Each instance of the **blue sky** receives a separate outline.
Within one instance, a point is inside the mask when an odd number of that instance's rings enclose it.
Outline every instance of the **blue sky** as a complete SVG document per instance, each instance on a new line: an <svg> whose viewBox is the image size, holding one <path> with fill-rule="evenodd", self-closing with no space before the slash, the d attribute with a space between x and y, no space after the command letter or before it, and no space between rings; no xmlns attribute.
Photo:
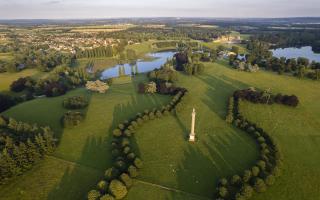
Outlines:
<svg viewBox="0 0 320 200"><path fill-rule="evenodd" d="M163 16L168 17L286 17L315 16L320 16L320 0L0 0L0 19L11 19L34 18L49 19L53 18L57 19L66 18L103 18L126 17L159 17Z"/></svg>

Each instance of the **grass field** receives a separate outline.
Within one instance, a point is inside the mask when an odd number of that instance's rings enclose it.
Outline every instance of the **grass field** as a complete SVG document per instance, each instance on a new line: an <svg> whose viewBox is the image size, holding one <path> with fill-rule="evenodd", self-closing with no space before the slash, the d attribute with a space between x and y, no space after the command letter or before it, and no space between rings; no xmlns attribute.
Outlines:
<svg viewBox="0 0 320 200"><path fill-rule="evenodd" d="M265 193L254 196L253 200L275 199L280 200L311 200L318 199L320 193L318 189L320 169L319 157L320 131L320 83L312 80L300 80L294 77L282 76L262 71L255 73L241 72L229 68L224 60L217 63L207 63L205 75L194 77L179 75L179 85L189 89L188 104L178 115L155 120L146 124L137 132L134 140L138 152L144 161L144 167L141 172L141 176L136 180L126 199L131 200L143 199L154 200L184 200L207 199L213 195L218 177L227 176L240 171L251 165L256 158L257 152L254 142L244 133L228 125L224 121L228 96L232 94L234 90L252 86L262 89L270 88L273 93L294 94L298 96L301 103L296 109L278 105L271 106L257 105L246 103L241 104L241 113L269 132L275 138L283 152L284 160L284 167L283 174L271 188ZM145 78L142 74L133 79L133 84L113 85L106 94L89 94L83 89L77 89L67 94L67 96L82 94L87 95L90 99L90 105L85 111L87 116L84 122L74 129L62 129L58 121L65 110L60 106L64 97L38 99L18 105L3 114L25 121L36 122L42 124L50 124L56 131L60 140L60 144L54 155L49 157L30 171L10 184L0 189L0 196L5 199L82 199L102 175L104 169L110 166L109 141L112 127L137 112L170 101L168 96L159 96L137 95L135 85ZM191 111L193 107L197 110L196 126L197 142L193 145L186 141L189 131Z"/></svg>
<svg viewBox="0 0 320 200"><path fill-rule="evenodd" d="M146 78L143 76L137 76L135 80L130 84L113 86L106 94L90 94L84 89L78 89L73 91L62 97L38 99L21 104L5 112L4 115L11 116L20 120L37 123L43 125L49 124L55 131L60 139L60 144L53 156L47 158L35 168L16 180L12 181L9 185L0 189L0 196L5 199L83 199L90 188L94 187L98 178L102 176L105 169L111 165L111 157L109 153L109 134L114 126L141 110L148 109L169 101L169 97L157 95L152 96L146 95L138 95L136 92L136 84ZM86 114L86 118L84 122L76 128L70 129L62 129L60 122L61 117L66 110L62 108L62 102L65 97L75 95L87 95L90 99L90 106L85 110Z"/></svg>
<svg viewBox="0 0 320 200"><path fill-rule="evenodd" d="M35 78L39 78L45 75L47 73L42 72L38 72L40 71L36 69L25 69L25 70L15 73L10 73L8 72L4 73L0 73L0 92L7 91L9 91L11 83L21 77L31 76Z"/></svg>

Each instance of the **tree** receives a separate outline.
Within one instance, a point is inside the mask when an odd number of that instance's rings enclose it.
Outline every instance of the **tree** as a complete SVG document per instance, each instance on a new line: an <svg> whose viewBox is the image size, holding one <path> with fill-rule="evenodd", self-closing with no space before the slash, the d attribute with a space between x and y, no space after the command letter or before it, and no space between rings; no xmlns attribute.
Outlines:
<svg viewBox="0 0 320 200"><path fill-rule="evenodd" d="M226 187L219 187L219 195L222 197L226 197L228 195L228 191Z"/></svg>
<svg viewBox="0 0 320 200"><path fill-rule="evenodd" d="M245 170L243 177L243 180L244 182L248 182L251 178L252 174L250 170Z"/></svg>
<svg viewBox="0 0 320 200"><path fill-rule="evenodd" d="M88 194L88 200L98 200L101 195L99 191L95 190L91 190Z"/></svg>
<svg viewBox="0 0 320 200"><path fill-rule="evenodd" d="M247 199L251 198L253 194L253 188L249 185L245 184L247 185L245 185L242 187L240 192L241 194L242 195Z"/></svg>
<svg viewBox="0 0 320 200"><path fill-rule="evenodd" d="M133 182L129 175L125 173L124 173L120 175L120 180L124 183L127 188L130 188L133 184Z"/></svg>
<svg viewBox="0 0 320 200"><path fill-rule="evenodd" d="M266 190L266 185L264 181L262 181L264 180L260 178L256 178L254 182L254 189L258 192L265 192Z"/></svg>
<svg viewBox="0 0 320 200"><path fill-rule="evenodd" d="M265 183L269 186L273 185L275 181L275 177L272 175L268 175L265 180Z"/></svg>
<svg viewBox="0 0 320 200"><path fill-rule="evenodd" d="M102 197L101 196L99 200L115 200L114 197L108 194L104 195Z"/></svg>
<svg viewBox="0 0 320 200"><path fill-rule="evenodd" d="M130 177L134 178L138 176L138 171L136 167L132 165L131 164L128 168L128 172L130 176Z"/></svg>
<svg viewBox="0 0 320 200"><path fill-rule="evenodd" d="M116 198L114 199L123 199L127 194L127 189L126 187L121 181L117 180L112 180L109 186L109 190L111 194Z"/></svg>
<svg viewBox="0 0 320 200"><path fill-rule="evenodd" d="M101 193L105 193L108 189L108 185L109 186L107 182L103 180L102 180L98 182L97 187Z"/></svg>
<svg viewBox="0 0 320 200"><path fill-rule="evenodd" d="M150 82L147 84L145 84L145 93L149 93L153 94L157 92L157 87L155 82Z"/></svg>
<svg viewBox="0 0 320 200"><path fill-rule="evenodd" d="M251 169L252 172L253 177L254 176L258 176L260 172L260 171L259 167L256 166L252 167L252 171Z"/></svg>

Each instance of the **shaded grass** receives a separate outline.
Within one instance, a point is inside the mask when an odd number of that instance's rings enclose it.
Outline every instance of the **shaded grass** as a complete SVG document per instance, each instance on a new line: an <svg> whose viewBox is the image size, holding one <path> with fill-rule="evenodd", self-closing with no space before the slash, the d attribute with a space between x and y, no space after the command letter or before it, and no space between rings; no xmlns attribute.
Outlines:
<svg viewBox="0 0 320 200"><path fill-rule="evenodd" d="M159 106L169 101L169 97L158 95L137 95L136 88L137 83L146 79L145 75L141 75L135 77L131 84L119 85L112 86L106 94L92 94L90 100L90 104L86 111L86 119L78 126L71 129L63 129L60 124L60 119L66 110L62 106L62 100L68 96L79 95L89 95L85 89L78 89L70 92L64 96L53 98L46 98L34 100L24 103L10 109L3 114L7 116L14 117L19 120L30 122L36 122L42 125L49 125L57 132L60 139L60 143L53 156L62 160L76 163L77 167L68 169L68 165L63 162L59 162L60 168L53 166L50 170L46 169L47 173L56 174L58 176L45 176L41 177L36 174L46 170L40 164L38 169L26 174L13 182L9 185L22 184L28 192L24 198L27 199L37 195L38 190L45 190L41 199L74 199L72 193L77 196L84 197L90 188L93 188L99 177L103 177L103 173L111 164L111 156L109 153L111 132L116 125L134 115L141 110L153 108L155 106ZM15 191L8 190L6 186L0 188L0 195L8 199L16 199ZM94 174L94 177L88 177L85 183L79 180L77 177L87 176L82 174L81 167L86 167L89 171L87 175ZM32 187L36 182L42 182L43 186ZM66 175L61 176L62 167ZM44 184L48 182L51 184Z"/></svg>
<svg viewBox="0 0 320 200"><path fill-rule="evenodd" d="M189 88L189 104L176 116L172 116L148 123L136 133L136 139L137 147L146 165L141 172L141 180L166 186L193 193L211 197L214 191L217 178L238 172L250 165L256 156L255 145L245 134L224 123L224 117L226 113L227 99L235 90L253 86L262 89L271 88L272 93L296 94L302 103L295 109L277 105L272 106L254 105L246 103L241 105L242 113L252 121L267 130L278 142L284 156L284 167L283 174L277 181L275 186L270 187L266 193L257 195L252 199L275 199L279 200L296 199L317 199L320 194L318 189L320 169L319 157L320 119L320 83L310 80L300 80L294 77L281 76L261 71L256 73L241 72L229 68L225 62L213 63L205 63L206 71L204 75L196 77L190 77L183 75L179 75L179 85ZM38 199L73 199L80 199L88 192L102 175L105 168L110 165L109 145L108 141L110 132L115 125L137 112L168 101L168 97L158 96L138 95L134 87L139 81L144 80L144 76L139 76L134 79L132 84L112 86L108 94L92 94L90 105L87 110L87 117L81 125L73 129L61 129L61 138L60 145L54 155L65 160L78 163L76 168L68 168L69 164L64 161L53 161L57 164L41 164L9 185L0 189L0 196L6 199L19 199L19 188L24 191L21 199ZM45 124L49 124L59 130L59 124L54 120L64 112L58 106L62 97L47 99L54 102L40 102L46 100L38 99L31 108L27 108L33 101L22 104L7 111L7 115L11 115L27 121L38 121ZM197 199L192 196L170 191L138 182L129 192L128 199ZM186 143L186 138L189 132L190 115L192 107L196 108L197 114L196 125L197 143L193 144ZM53 162L49 158L43 162ZM80 89L72 92L84 92ZM39 106L40 110L35 109Z"/></svg>

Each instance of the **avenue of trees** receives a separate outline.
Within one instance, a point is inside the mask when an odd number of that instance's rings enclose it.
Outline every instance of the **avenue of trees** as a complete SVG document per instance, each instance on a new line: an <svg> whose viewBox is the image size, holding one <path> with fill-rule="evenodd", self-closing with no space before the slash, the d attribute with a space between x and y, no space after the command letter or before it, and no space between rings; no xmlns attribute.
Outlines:
<svg viewBox="0 0 320 200"><path fill-rule="evenodd" d="M30 124L22 122L17 121L12 118L7 118L0 115L0 184L4 184L7 180L13 177L18 176L22 174L26 171L30 169L33 165L35 163L44 157L44 155L49 154L53 152L55 147L55 143L52 130L48 127L40 127L35 124Z"/></svg>
<svg viewBox="0 0 320 200"><path fill-rule="evenodd" d="M218 183L217 192L217 200L228 200L232 199L239 200L244 200L249 199L253 196L254 192L260 193L265 192L267 188L275 183L275 179L281 175L282 161L282 155L280 150L273 138L260 127L244 118L239 111L239 100L246 100L255 103L269 104L278 103L294 107L298 105L298 98L292 94L292 96L277 94L279 95L273 95L268 91L261 92L250 88L250 89L235 91L233 95L229 99L229 101L226 119L227 123L232 123L237 127L246 132L256 141L260 149L260 153L259 158L253 166L240 174L236 174L228 178L221 178Z"/></svg>

